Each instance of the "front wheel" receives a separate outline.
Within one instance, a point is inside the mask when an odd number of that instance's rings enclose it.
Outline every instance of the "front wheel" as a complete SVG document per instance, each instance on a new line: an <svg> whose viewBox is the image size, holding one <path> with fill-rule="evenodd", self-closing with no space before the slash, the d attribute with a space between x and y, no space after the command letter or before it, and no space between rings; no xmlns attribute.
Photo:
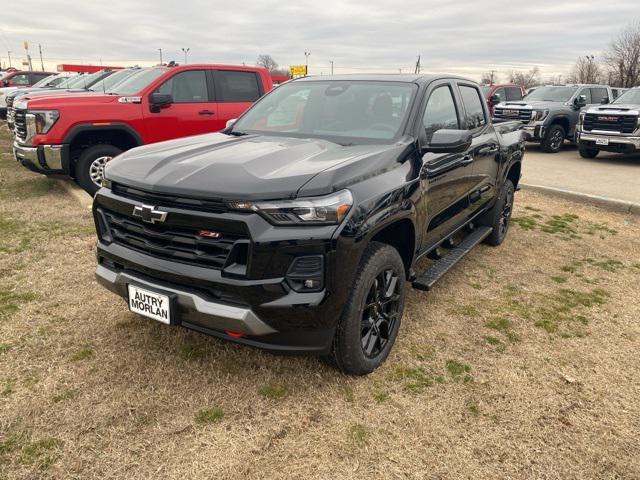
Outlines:
<svg viewBox="0 0 640 480"><path fill-rule="evenodd" d="M566 137L566 133L564 129L561 125L555 125L550 126L544 139L542 142L542 147L545 152L551 153L555 153L559 152L561 148Z"/></svg>
<svg viewBox="0 0 640 480"><path fill-rule="evenodd" d="M598 149L581 146L579 148L579 153L582 158L586 158L591 159L595 158L598 155L599 151Z"/></svg>
<svg viewBox="0 0 640 480"><path fill-rule="evenodd" d="M109 161L122 152L122 150L114 146L106 144L101 144L89 147L82 152L77 162L75 171L76 181L80 186L92 196L101 188L104 174L104 168Z"/></svg>
<svg viewBox="0 0 640 480"><path fill-rule="evenodd" d="M360 263L349 299L345 306L338 325L332 348L332 360L343 372L352 375L364 375L370 373L384 362L392 348L399 330L405 302L405 267L397 250L387 244L372 242L367 248Z"/></svg>

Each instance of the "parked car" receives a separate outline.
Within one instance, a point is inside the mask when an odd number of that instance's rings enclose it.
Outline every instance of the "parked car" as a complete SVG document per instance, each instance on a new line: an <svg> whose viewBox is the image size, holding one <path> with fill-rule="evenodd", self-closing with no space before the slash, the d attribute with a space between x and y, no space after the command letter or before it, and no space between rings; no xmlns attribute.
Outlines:
<svg viewBox="0 0 640 480"><path fill-rule="evenodd" d="M609 105L595 106L584 109L580 114L577 130L578 147L580 155L585 158L595 158L600 151L623 153L640 153L640 86L628 90Z"/></svg>
<svg viewBox="0 0 640 480"><path fill-rule="evenodd" d="M482 240L498 246L506 237L525 146L518 121L494 126L478 84L459 77L430 75L349 75L298 79L279 85L221 133L201 135L134 148L107 164L103 185L94 198L93 210L97 232L97 278L105 287L128 300L131 310L169 325L178 325L232 341L276 351L327 355L346 373L359 375L371 372L386 359L398 334L409 280L414 288L427 291L447 270ZM424 272L416 272L418 258L435 258Z"/></svg>
<svg viewBox="0 0 640 480"><path fill-rule="evenodd" d="M58 74L52 74L44 78L30 87L22 88L17 86L0 88L0 118L6 118L7 110L7 98L17 92L31 91L31 89L49 88L53 88L60 83L65 80L65 76Z"/></svg>
<svg viewBox="0 0 640 480"><path fill-rule="evenodd" d="M0 86L5 87L28 87L51 75L55 74L55 72L27 71L16 70L5 75L0 81Z"/></svg>
<svg viewBox="0 0 640 480"><path fill-rule="evenodd" d="M589 104L600 104L613 102L613 95L609 86L603 85L557 85L539 87L519 102L503 102L495 107L494 121L515 120L522 122L526 140L539 142L545 152L554 153L558 152L566 139L575 141L575 128L577 124L580 109Z"/></svg>
<svg viewBox="0 0 640 480"><path fill-rule="evenodd" d="M482 91L489 107L490 113L493 116L495 105L507 101L520 101L525 95L525 91L523 87L512 84L495 84L491 85L485 85L481 86Z"/></svg>
<svg viewBox="0 0 640 480"><path fill-rule="evenodd" d="M120 153L136 146L174 138L222 130L229 119L237 117L257 99L273 87L268 70L258 67L189 64L182 66L162 66L142 70L102 94L35 98L23 97L14 103L16 141L13 148L17 160L26 167L39 173L71 176L89 193L94 194L100 187L105 164Z"/></svg>
<svg viewBox="0 0 640 480"><path fill-rule="evenodd" d="M116 85L135 73L141 69L139 67L116 70L105 70L86 75L78 75L52 88L43 88L37 89L31 88L15 91L8 95L6 100L7 106L7 125L12 132L14 128L14 118L15 110L13 106L16 99L21 96L27 95L31 98L46 96L77 95L83 93L88 93L96 91L101 92L105 92L112 87Z"/></svg>

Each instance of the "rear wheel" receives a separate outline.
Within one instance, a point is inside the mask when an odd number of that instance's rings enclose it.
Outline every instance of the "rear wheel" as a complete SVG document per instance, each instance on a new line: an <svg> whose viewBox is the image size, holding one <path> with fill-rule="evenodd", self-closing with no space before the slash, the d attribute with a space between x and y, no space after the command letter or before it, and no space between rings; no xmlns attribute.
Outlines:
<svg viewBox="0 0 640 480"><path fill-rule="evenodd" d="M399 330L405 301L405 270L403 262L397 250L391 246L373 241L367 248L360 263L349 299L342 313L336 332L332 349L332 359L334 364L345 373L353 375L362 375L370 373L384 362L393 346Z"/></svg>
<svg viewBox="0 0 640 480"><path fill-rule="evenodd" d="M549 127L546 135L542 143L542 147L545 152L552 153L557 153L561 148L566 136L566 132L562 126L557 124Z"/></svg>
<svg viewBox="0 0 640 480"><path fill-rule="evenodd" d="M507 179L504 183L499 196L491 210L488 211L482 215L478 222L479 225L492 227L492 233L485 239L485 243L494 246L500 245L505 239L510 224L510 220L513 208L515 188L511 180Z"/></svg>
<svg viewBox="0 0 640 480"><path fill-rule="evenodd" d="M581 157L590 159L594 158L598 155L599 151L598 149L581 146L579 146L579 153Z"/></svg>
<svg viewBox="0 0 640 480"><path fill-rule="evenodd" d="M82 152L77 162L75 172L77 183L86 191L93 196L102 185L102 181L104 174L104 168L110 160L122 152L122 150L114 146L106 144L102 144L89 147Z"/></svg>

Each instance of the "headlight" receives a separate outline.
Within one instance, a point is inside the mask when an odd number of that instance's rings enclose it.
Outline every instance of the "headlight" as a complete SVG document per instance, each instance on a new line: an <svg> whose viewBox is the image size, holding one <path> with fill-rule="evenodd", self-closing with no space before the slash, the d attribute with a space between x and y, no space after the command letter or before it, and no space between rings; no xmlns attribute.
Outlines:
<svg viewBox="0 0 640 480"><path fill-rule="evenodd" d="M544 120L548 115L549 114L549 110L534 110L532 114L532 119L538 121Z"/></svg>
<svg viewBox="0 0 640 480"><path fill-rule="evenodd" d="M578 125L582 125L584 123L585 113L586 112L582 112L579 114Z"/></svg>
<svg viewBox="0 0 640 480"><path fill-rule="evenodd" d="M353 197L349 190L343 190L323 197L309 197L290 200L259 202L230 202L228 206L237 210L254 211L262 215L270 222L277 225L324 224L338 224L345 218L353 203Z"/></svg>
<svg viewBox="0 0 640 480"><path fill-rule="evenodd" d="M33 116L35 123L35 128L36 134L46 134L57 120L59 118L59 114L57 110L43 110L39 111L35 110L31 110L27 112Z"/></svg>

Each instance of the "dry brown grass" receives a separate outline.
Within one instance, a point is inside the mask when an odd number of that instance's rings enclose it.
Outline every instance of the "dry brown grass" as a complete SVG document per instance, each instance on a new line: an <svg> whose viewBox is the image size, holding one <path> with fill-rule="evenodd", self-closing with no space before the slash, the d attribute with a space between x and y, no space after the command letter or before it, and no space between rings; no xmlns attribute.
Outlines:
<svg viewBox="0 0 640 480"><path fill-rule="evenodd" d="M2 129L0 169L0 478L22 479L43 478L259 478L377 478L572 479L640 478L640 385L638 381L640 334L640 226L637 219L523 192L518 194L516 215L521 225L538 224L531 230L515 225L501 248L478 247L429 294L411 290L399 340L385 365L367 378L347 378L313 358L279 357L160 324L129 314L123 301L99 287L93 279L94 259L90 214L57 185L17 167L7 153L7 135ZM550 217L572 213L569 233ZM606 223L607 229L592 227L596 223Z"/></svg>

